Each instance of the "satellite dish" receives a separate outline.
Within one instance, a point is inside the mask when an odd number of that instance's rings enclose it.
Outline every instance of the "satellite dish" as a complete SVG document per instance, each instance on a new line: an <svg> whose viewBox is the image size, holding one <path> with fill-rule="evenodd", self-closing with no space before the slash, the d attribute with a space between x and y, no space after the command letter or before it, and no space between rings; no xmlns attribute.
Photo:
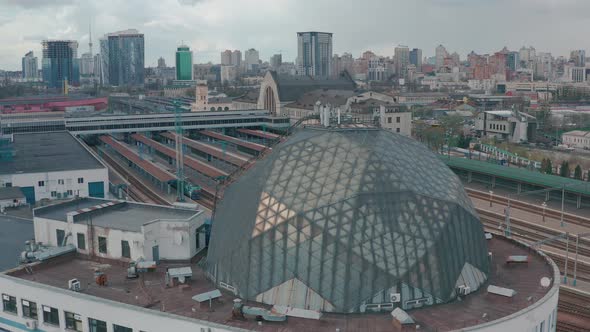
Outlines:
<svg viewBox="0 0 590 332"><path fill-rule="evenodd" d="M551 283L551 279L547 277L542 277L544 278L541 278L540 282L541 286L545 287L549 287Z"/></svg>

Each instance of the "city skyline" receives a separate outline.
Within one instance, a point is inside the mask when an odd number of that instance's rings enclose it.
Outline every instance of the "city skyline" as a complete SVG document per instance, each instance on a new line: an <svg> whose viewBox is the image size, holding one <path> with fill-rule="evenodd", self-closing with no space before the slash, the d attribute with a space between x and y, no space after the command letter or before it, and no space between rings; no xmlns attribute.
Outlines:
<svg viewBox="0 0 590 332"><path fill-rule="evenodd" d="M0 43L12 46L0 49L0 69L19 70L22 56L31 50L40 54L42 39L76 39L80 45L79 54L87 53L88 37L88 24L90 19L94 40L107 32L135 28L145 33L146 67L155 67L160 55L172 64L176 47L184 41L195 54L195 63L219 62L219 53L226 49L237 49L243 51L253 48L260 51L260 59L267 61L274 54L282 53L283 61L294 62L297 54L296 31L326 31L334 34L334 54L351 53L356 57L367 49L384 56L393 56L396 45L405 45L423 50L423 56L432 56L437 45L442 44L451 52L457 51L463 59L472 49L478 54L492 53L506 46L512 50L517 50L524 45L533 46L539 51L550 52L555 56L568 56L571 50L588 48L588 42L581 36L574 35L563 38L564 32L545 22L568 18L568 32L584 27L583 7L590 9L590 4L580 4L575 1L523 0L510 2L512 11L505 8L506 0L489 1L440 0L398 1L387 3L371 1L342 8L331 5L329 1L307 2L260 0L244 3L227 0L214 1L204 0L168 0L155 3L128 1L111 5L109 0L102 2L63 0L48 4L43 1L18 1L10 0L0 2ZM48 8L55 12L55 18L47 18L41 13ZM444 18L450 14L463 19L450 21ZM522 10L526 10L527 18L521 17ZM360 15L364 10L372 15ZM500 24L496 17L504 17Z"/></svg>

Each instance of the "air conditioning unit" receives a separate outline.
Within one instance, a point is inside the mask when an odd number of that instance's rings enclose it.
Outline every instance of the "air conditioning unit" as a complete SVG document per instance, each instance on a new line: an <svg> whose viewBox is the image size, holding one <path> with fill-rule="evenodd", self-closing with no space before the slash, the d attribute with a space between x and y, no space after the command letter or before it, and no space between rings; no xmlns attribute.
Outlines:
<svg viewBox="0 0 590 332"><path fill-rule="evenodd" d="M397 303L401 301L401 294L399 293L390 293L390 302L395 303Z"/></svg>
<svg viewBox="0 0 590 332"><path fill-rule="evenodd" d="M469 286L461 285L463 286L459 286L459 295L465 296L469 294L470 292L470 288Z"/></svg>
<svg viewBox="0 0 590 332"><path fill-rule="evenodd" d="M27 320L25 323L26 328L29 330L36 330L38 326L38 321L36 320Z"/></svg>
<svg viewBox="0 0 590 332"><path fill-rule="evenodd" d="M81 289L81 285L78 279L72 279L68 281L68 289L72 290L73 291L79 292Z"/></svg>

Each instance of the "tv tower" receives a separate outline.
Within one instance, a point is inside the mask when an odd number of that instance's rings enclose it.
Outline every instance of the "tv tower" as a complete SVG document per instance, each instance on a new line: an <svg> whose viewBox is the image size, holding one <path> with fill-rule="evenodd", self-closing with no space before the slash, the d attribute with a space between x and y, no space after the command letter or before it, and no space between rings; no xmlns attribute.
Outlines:
<svg viewBox="0 0 590 332"><path fill-rule="evenodd" d="M92 38L91 31L91 25L89 22L89 50L90 54L94 57L93 48Z"/></svg>

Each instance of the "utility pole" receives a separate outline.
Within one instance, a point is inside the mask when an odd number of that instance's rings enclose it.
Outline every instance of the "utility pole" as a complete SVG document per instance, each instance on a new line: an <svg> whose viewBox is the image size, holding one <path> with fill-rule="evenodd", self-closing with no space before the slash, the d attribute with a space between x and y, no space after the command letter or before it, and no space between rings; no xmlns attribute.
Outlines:
<svg viewBox="0 0 590 332"><path fill-rule="evenodd" d="M178 101L174 101L175 117L175 132L176 154L177 196L177 201L184 202L184 186L185 182L184 171L184 162L183 139L182 116L182 111Z"/></svg>

